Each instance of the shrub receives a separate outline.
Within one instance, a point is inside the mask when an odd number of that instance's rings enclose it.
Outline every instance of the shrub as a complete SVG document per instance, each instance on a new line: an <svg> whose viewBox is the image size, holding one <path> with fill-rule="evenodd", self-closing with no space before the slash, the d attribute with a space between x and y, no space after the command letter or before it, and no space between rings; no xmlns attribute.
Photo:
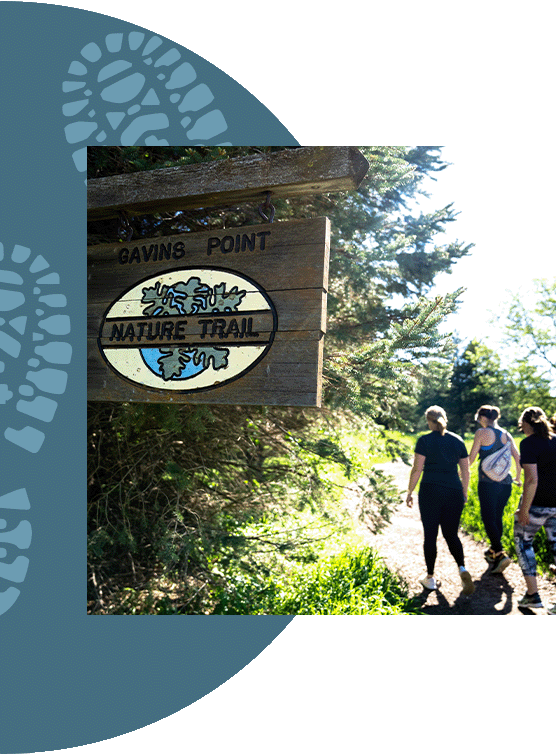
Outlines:
<svg viewBox="0 0 556 754"><path fill-rule="evenodd" d="M297 566L281 577L270 576L265 582L240 576L221 593L219 603L214 612L220 614L241 614L246 607L253 614L308 615L388 615L418 613L415 603L409 599L405 585L386 568L375 551L368 547L357 548L349 546L336 554L322 559L311 565Z"/></svg>

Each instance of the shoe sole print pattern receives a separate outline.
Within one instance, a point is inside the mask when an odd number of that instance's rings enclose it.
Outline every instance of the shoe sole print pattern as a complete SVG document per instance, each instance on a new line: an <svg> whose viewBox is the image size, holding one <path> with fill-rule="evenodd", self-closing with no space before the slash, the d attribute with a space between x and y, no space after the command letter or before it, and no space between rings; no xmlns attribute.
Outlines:
<svg viewBox="0 0 556 754"><path fill-rule="evenodd" d="M0 496L0 560L0 583L3 587L5 582L11 584L5 589L0 589L0 615L4 614L13 606L20 594L20 589L12 584L20 584L24 581L29 563L29 558L20 554L20 550L27 550L31 544L32 532L30 521L20 518L21 512L30 509L29 500L25 489L20 489ZM11 560L5 561L8 556ZM8 544L8 549L3 546ZM8 525L14 527L8 529Z"/></svg>
<svg viewBox="0 0 556 754"><path fill-rule="evenodd" d="M199 145L216 139L221 140L228 128L224 114L214 104L214 95L206 84L198 81L196 71L177 48L169 45L158 36L150 36L138 31L108 34L102 43L91 42L83 47L78 58L72 61L62 87L66 100L62 108L63 115L71 120L64 128L67 142L71 145L82 144L72 154L77 171L86 172L87 144L102 143L126 145L144 144L148 146L171 145L163 136L173 134L172 143ZM175 137L176 132L182 135L178 141ZM231 144L221 141L222 146Z"/></svg>
<svg viewBox="0 0 556 754"><path fill-rule="evenodd" d="M17 244L10 255L4 255L4 247L0 243L0 381L0 403L7 420L4 425L3 437L8 441L32 453L38 453L46 436L42 427L53 420L57 407L57 397L66 391L68 373L63 367L71 362L72 346L63 339L71 332L70 317L63 312L68 300L58 289L60 278L58 273L50 270L50 264L40 255L33 255L29 248Z"/></svg>
<svg viewBox="0 0 556 754"><path fill-rule="evenodd" d="M66 297L59 290L60 278L43 256L34 254L25 246L15 245L10 254L5 254L4 246L0 244L0 403L4 417L2 429L3 439L33 454L40 450L45 439L44 425L53 421L58 405L58 397L66 391L68 375L63 367L71 362L72 348L63 338L70 333L70 318L63 311L67 303ZM17 515L13 512L30 509L30 505L26 489L20 489L0 496L0 585L5 581L21 583L25 578L29 561L27 557L15 553L29 547L31 540L31 523L26 519L16 521ZM0 616L12 607L20 593L18 588L10 586L5 590L0 590Z"/></svg>

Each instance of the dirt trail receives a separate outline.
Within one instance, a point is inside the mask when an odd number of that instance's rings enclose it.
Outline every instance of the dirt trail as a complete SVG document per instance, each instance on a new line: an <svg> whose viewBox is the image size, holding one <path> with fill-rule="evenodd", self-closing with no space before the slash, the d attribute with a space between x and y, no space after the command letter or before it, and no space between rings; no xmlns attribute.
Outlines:
<svg viewBox="0 0 556 754"><path fill-rule="evenodd" d="M512 562L502 574L491 574L483 555L486 545L461 532L460 537L464 548L466 567L472 576L476 589L472 596L461 595L461 582L457 567L440 532L438 538L438 551L435 574L441 583L439 590L431 592L424 589L418 581L426 575L423 551L423 532L416 497L413 508L406 507L404 494L402 503L392 517L391 523L378 535L367 534L368 543L379 551L389 569L399 574L407 584L410 594L418 598L424 612L430 614L524 615L528 614L547 615L546 607L556 603L556 578L539 578L539 591L545 608L536 611L518 607L517 601L525 592L525 582L517 562ZM410 467L400 462L379 464L375 467L394 477L402 493L407 490Z"/></svg>

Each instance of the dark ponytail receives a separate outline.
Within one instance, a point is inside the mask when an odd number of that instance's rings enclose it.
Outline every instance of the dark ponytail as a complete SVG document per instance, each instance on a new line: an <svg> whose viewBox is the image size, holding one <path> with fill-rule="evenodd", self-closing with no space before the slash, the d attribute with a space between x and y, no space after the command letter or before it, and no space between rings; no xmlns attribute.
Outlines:
<svg viewBox="0 0 556 754"><path fill-rule="evenodd" d="M519 420L520 427L523 421L530 425L534 434L543 438L544 439L548 439L552 433L553 429L542 409L536 406L525 409Z"/></svg>
<svg viewBox="0 0 556 754"><path fill-rule="evenodd" d="M498 407L489 405L482 405L477 411L475 415L475 421L477 421L479 417L483 416L490 421L495 421L499 418L500 414L500 410Z"/></svg>

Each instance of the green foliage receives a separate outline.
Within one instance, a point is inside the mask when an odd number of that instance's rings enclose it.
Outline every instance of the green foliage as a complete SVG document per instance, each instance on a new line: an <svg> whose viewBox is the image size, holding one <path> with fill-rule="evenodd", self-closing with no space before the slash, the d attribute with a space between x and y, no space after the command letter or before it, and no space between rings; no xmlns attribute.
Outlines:
<svg viewBox="0 0 556 754"><path fill-rule="evenodd" d="M505 331L507 341L516 352L520 362L533 359L538 363L543 363L550 370L551 380L556 378L556 278L550 278L533 280L532 303L526 306L520 293L513 295L510 299L506 314Z"/></svg>
<svg viewBox="0 0 556 754"><path fill-rule="evenodd" d="M556 410L556 400L550 380L542 374L538 366L531 362L515 360L508 366L503 365L501 355L475 338L456 354L451 363L449 359L429 361L427 365L427 380L421 383L420 395L413 412L408 412L416 426L424 428L422 416L427 406L434 404L441 405L447 412L451 430L463 435L478 428L474 418L477 409L484 404L499 406L501 413L500 424L515 432L519 416L525 407L532 405L541 405L549 416Z"/></svg>
<svg viewBox="0 0 556 754"><path fill-rule="evenodd" d="M510 426L517 427L518 420L523 410L530 406L542 406L549 418L556 412L556 396L554 379L543 375L543 370L533 363L516 360L509 373L511 381L510 391L505 404L505 415Z"/></svg>
<svg viewBox="0 0 556 754"><path fill-rule="evenodd" d="M418 414L421 415L426 406L435 403L442 405L447 411L451 429L461 434L472 431L476 428L474 417L476 410L483 404L497 405L501 411L500 424L515 430L519 416L527 406L540 405L550 417L556 411L556 286L556 279L534 280L534 293L530 302L520 294L512 295L496 321L505 334L505 348L497 352L475 338L457 352L451 364L441 360L429 362L430 378L422 387L418 403Z"/></svg>
<svg viewBox="0 0 556 754"><path fill-rule="evenodd" d="M398 492L383 476L370 470L368 459L360 448L351 448L323 422L315 424L314 417L289 409L262 409L245 412L240 407L170 406L154 404L90 405L88 458L90 499L88 513L89 611L97 613L119 613L137 603L166 582L183 612L206 613L214 601L214 592L238 570L252 572L286 567L284 563L318 559L331 539L347 537L354 524L343 505L348 486L360 499L356 514L375 530L385 523L398 500Z"/></svg>
<svg viewBox="0 0 556 754"><path fill-rule="evenodd" d="M163 147L127 146L127 147L110 146L104 147L88 148L87 177L94 178L185 165L197 164L217 160L227 159L251 153L262 153L283 149L283 147L212 147L208 146L190 147L177 146Z"/></svg>
<svg viewBox="0 0 556 754"><path fill-rule="evenodd" d="M217 614L243 614L248 611L254 614L305 615L382 615L407 614L419 612L414 603L408 599L406 587L386 569L375 552L368 547L346 548L337 554L320 560L316 564L297 567L281 577L274 577L262 582L240 576L219 594L219 602L214 611Z"/></svg>
<svg viewBox="0 0 556 754"><path fill-rule="evenodd" d="M448 391L446 405L452 427L461 434L473 431L476 427L474 417L477 410L483 404L498 405L502 410L511 391L509 376L502 368L499 355L476 339L473 339L455 361Z"/></svg>
<svg viewBox="0 0 556 754"><path fill-rule="evenodd" d="M454 310L461 289L454 293L431 301L421 300L404 308L403 315L399 322L393 322L387 335L372 341L366 341L347 350L334 353L329 352L335 343L328 345L325 352L327 356L325 377L328 390L328 400L331 407L345 406L358 413L364 413L376 416L378 421L387 425L399 417L399 405L402 396L411 396L416 392L426 373L431 353L440 354L451 347L447 337L438 335L437 326L448 313Z"/></svg>
<svg viewBox="0 0 556 754"><path fill-rule="evenodd" d="M457 218L451 205L429 214L413 215L406 209L421 191L422 176L444 169L438 147L359 147L370 162L370 170L358 191L349 196L349 202L322 207L331 219L333 231L328 302L328 320L324 367L325 393L328 405L335 408L345 406L358 413L375 416L378 422L390 426L403 426L402 408L405 402L413 399L423 377L426 363L433 357L447 352L451 347L451 338L440 335L438 327L448 313L454 311L462 288L447 296L430 299L426 296L439 272L449 272L455 262L470 251L471 245L438 243L447 226Z"/></svg>

